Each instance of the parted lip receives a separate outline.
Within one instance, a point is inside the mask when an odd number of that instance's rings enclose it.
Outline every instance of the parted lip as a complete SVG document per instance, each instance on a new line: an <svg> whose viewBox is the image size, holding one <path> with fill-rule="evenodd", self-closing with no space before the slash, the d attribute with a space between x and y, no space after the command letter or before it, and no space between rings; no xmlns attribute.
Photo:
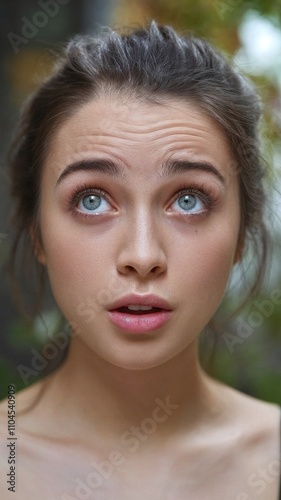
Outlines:
<svg viewBox="0 0 281 500"><path fill-rule="evenodd" d="M141 305L154 307L166 310L170 310L172 309L169 303L164 299L158 296L151 294L143 295L133 294L129 294L119 299L113 303L108 307L109 311L123 307L127 307L129 305Z"/></svg>

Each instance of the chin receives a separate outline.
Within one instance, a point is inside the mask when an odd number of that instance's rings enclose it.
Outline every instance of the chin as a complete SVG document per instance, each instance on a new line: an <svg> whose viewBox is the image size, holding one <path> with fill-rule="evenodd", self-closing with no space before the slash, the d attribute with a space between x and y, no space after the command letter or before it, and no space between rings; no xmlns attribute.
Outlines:
<svg viewBox="0 0 281 500"><path fill-rule="evenodd" d="M154 369L173 361L177 362L177 357L186 349L183 349L178 352L159 352L159 347L153 346L155 347L149 346L149 348L144 349L140 346L129 349L125 353L123 349L121 353L96 353L101 362L105 362L121 369L132 371L140 371Z"/></svg>

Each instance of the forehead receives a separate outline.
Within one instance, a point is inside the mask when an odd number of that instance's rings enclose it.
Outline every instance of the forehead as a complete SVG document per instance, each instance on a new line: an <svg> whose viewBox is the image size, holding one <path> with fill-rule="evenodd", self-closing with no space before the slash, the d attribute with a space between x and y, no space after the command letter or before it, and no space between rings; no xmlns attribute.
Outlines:
<svg viewBox="0 0 281 500"><path fill-rule="evenodd" d="M105 155L129 167L138 164L145 170L151 167L155 168L155 161L160 163L168 159L172 159L178 155L187 154L192 159L204 159L223 165L230 160L231 155L226 138L217 124L195 104L181 100L171 99L164 99L160 102L151 102L141 99L122 96L108 97L104 96L92 100L82 106L60 126L54 135L47 159L58 175L66 163L88 158L92 153Z"/></svg>

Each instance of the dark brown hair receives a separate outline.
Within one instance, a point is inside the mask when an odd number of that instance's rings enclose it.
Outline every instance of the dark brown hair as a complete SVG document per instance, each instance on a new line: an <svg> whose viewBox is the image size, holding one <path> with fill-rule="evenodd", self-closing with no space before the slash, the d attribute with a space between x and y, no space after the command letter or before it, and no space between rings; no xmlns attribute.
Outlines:
<svg viewBox="0 0 281 500"><path fill-rule="evenodd" d="M39 273L41 292L46 269L35 261L30 230L32 226L40 243L40 228L38 222L38 209L40 202L40 178L43 161L51 141L59 126L84 103L101 95L108 95L123 92L133 96L158 102L166 98L179 99L194 103L219 125L232 151L235 163L229 166L229 175L238 175L240 184L241 225L240 236L241 255L246 245L252 243L257 261L256 275L251 287L252 292L256 290L261 281L266 254L266 230L263 220L265 197L263 185L264 170L259 150L258 125L260 114L260 103L252 84L234 69L225 57L204 40L191 36L181 36L168 26L159 26L154 20L149 26L120 34L110 29L97 36L84 35L73 37L53 73L28 100L24 107L17 134L9 156L11 190L15 205L13 219L15 235L10 267L14 269L20 247L23 257L19 269L29 270L26 258L33 262Z"/></svg>

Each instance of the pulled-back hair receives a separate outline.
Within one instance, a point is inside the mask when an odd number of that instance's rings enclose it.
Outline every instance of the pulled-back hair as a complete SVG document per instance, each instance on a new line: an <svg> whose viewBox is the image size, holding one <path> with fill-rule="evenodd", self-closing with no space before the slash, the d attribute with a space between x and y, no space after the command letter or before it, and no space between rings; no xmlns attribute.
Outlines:
<svg viewBox="0 0 281 500"><path fill-rule="evenodd" d="M45 267L35 262L30 228L34 230L40 242L40 226L38 220L38 211L40 204L40 180L43 162L53 137L59 126L83 104L102 95L115 95L119 93L156 102L171 98L193 103L212 119L220 128L231 150L234 161L228 168L228 175L238 175L240 186L241 225L240 230L240 245L243 249L250 241L254 246L254 252L257 259L257 273L252 285L252 291L256 291L261 279L266 253L266 231L263 219L263 213L265 198L262 179L264 174L259 150L258 125L260 114L259 100L252 85L245 77L238 74L225 57L204 40L191 36L181 36L168 26L159 26L154 20L149 26L120 34L108 28L98 36L84 35L74 37L67 46L53 73L35 92L28 100L24 108L17 135L13 144L9 158L11 181L11 190L15 205L13 219L15 234L11 265L14 270L19 247L23 252L24 261L19 268L28 270L27 262L28 254L38 268L42 285L45 277Z"/></svg>

